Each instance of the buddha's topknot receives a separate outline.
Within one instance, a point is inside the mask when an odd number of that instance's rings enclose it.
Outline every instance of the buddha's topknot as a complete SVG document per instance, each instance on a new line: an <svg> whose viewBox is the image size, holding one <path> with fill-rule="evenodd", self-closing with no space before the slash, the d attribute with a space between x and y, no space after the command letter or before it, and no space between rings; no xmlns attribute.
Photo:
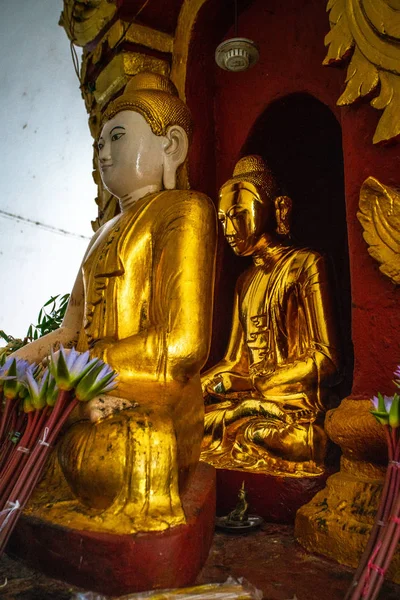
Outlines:
<svg viewBox="0 0 400 600"><path fill-rule="evenodd" d="M270 199L274 199L278 193L278 186L272 173L260 155L250 155L242 158L236 164L232 178L225 183L223 187L236 183L243 182L247 182L253 184L260 192L263 201Z"/></svg>

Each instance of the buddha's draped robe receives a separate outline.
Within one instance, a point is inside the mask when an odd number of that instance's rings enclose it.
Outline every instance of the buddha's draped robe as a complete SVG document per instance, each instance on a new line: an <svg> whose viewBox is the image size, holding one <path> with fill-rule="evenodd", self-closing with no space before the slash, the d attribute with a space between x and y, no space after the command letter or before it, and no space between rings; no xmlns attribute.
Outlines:
<svg viewBox="0 0 400 600"><path fill-rule="evenodd" d="M287 246L278 246L262 255L254 256L254 266L245 272L237 284L231 339L225 359L212 370L248 377L249 392L229 390L226 394L215 394L219 401L206 406L205 435L202 458L218 466L257 469L273 468L277 471L299 473L305 471L320 472L316 465L324 452L325 438L319 419L332 395L331 388L338 380L338 357L327 276L324 258L316 252Z"/></svg>
<svg viewBox="0 0 400 600"><path fill-rule="evenodd" d="M58 449L58 457L66 480L80 503L67 524L80 528L126 533L162 529L185 522L180 496L198 462L203 429L204 411L199 372L207 357L210 342L216 231L215 211L208 197L194 192L173 190L146 196L128 210L105 224L95 235L83 264L85 296L85 313L77 350L91 349L93 355L102 357L119 375L119 386L111 394L127 400L127 408L95 423L80 418L65 432ZM64 523L61 509L53 518L58 522Z"/></svg>

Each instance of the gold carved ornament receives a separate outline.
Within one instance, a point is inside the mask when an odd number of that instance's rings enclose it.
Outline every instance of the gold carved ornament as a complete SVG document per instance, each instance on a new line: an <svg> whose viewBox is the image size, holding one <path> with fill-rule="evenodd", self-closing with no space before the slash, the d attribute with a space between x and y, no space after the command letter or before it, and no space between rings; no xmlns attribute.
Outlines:
<svg viewBox="0 0 400 600"><path fill-rule="evenodd" d="M385 143L400 135L400 0L329 0L327 6L331 29L325 38L325 43L329 48L323 65L333 65L344 62L351 56L347 72L346 87L336 104L342 106L352 104L363 97L373 97L370 101L371 106L383 111L373 138L373 144Z"/></svg>
<svg viewBox="0 0 400 600"><path fill-rule="evenodd" d="M116 4L108 0L64 0L64 8L60 18L60 25L64 27L69 38L73 43L79 46L84 46L93 40L101 31L114 15L117 9Z"/></svg>
<svg viewBox="0 0 400 600"><path fill-rule="evenodd" d="M380 263L380 271L388 277L396 284L400 284L400 192L393 188L383 184L373 177L368 177L361 186L360 194L358 218L364 229L363 236L368 245L368 253Z"/></svg>

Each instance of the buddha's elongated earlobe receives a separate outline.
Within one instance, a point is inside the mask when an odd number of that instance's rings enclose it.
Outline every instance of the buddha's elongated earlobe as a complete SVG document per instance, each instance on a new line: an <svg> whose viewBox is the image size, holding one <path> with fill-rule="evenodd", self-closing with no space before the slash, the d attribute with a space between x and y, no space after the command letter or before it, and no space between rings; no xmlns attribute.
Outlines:
<svg viewBox="0 0 400 600"><path fill-rule="evenodd" d="M277 233L281 235L290 235L290 221L292 206L292 201L290 197L286 196L278 196L275 200L275 210L277 225Z"/></svg>
<svg viewBox="0 0 400 600"><path fill-rule="evenodd" d="M163 164L163 184L165 189L175 189L176 185L176 175L178 167L184 162L187 156L189 144L187 135L182 126L174 125L169 128L165 137L164 155Z"/></svg>

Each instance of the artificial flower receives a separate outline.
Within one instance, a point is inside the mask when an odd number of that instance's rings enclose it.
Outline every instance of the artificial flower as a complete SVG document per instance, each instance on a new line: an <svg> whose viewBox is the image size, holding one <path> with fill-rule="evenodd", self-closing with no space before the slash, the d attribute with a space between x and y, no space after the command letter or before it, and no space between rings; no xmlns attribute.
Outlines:
<svg viewBox="0 0 400 600"><path fill-rule="evenodd" d="M6 362L2 368L0 374L0 379L3 383L3 392L5 397L10 400L17 398L25 376L26 370L31 366L29 362L21 359L13 358Z"/></svg>
<svg viewBox="0 0 400 600"><path fill-rule="evenodd" d="M392 398L392 400L389 412L389 424L392 429L394 429L400 426L400 397L396 392Z"/></svg>
<svg viewBox="0 0 400 600"><path fill-rule="evenodd" d="M117 373L108 365L99 359L95 359L97 364L92 367L79 382L75 390L75 395L78 400L83 401L88 401L101 394L109 392L117 386Z"/></svg>
<svg viewBox="0 0 400 600"><path fill-rule="evenodd" d="M67 391L73 389L84 375L95 365L97 359L90 359L89 352L80 353L73 348L67 353L62 345L61 346L59 352L55 353L51 349L50 364L50 370L60 390Z"/></svg>
<svg viewBox="0 0 400 600"><path fill-rule="evenodd" d="M34 409L42 410L46 404L46 400L47 390L50 374L49 369L45 370L40 380L38 382L34 375L34 366L29 366L26 371L24 379L22 383L27 388L30 397L30 401Z"/></svg>
<svg viewBox="0 0 400 600"><path fill-rule="evenodd" d="M379 393L371 399L375 409L370 411L382 425L390 425L390 427L395 428L400 426L400 405L399 407L400 397L396 393L392 396L387 396Z"/></svg>

